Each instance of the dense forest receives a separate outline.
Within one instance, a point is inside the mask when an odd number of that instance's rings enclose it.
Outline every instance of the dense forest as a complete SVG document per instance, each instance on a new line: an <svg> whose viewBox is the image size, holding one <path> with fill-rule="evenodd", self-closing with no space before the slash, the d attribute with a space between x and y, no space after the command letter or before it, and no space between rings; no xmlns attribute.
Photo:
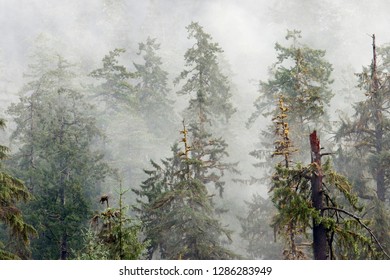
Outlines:
<svg viewBox="0 0 390 280"><path fill-rule="evenodd" d="M282 1L198 1L194 0L148 1L103 0L95 1L4 1L0 2L0 129L0 259L89 260L158 259L181 260L278 259L290 260L390 259L390 38L385 27L389 20L383 11L390 7L385 1L338 2L329 0L319 2L306 0Z"/></svg>

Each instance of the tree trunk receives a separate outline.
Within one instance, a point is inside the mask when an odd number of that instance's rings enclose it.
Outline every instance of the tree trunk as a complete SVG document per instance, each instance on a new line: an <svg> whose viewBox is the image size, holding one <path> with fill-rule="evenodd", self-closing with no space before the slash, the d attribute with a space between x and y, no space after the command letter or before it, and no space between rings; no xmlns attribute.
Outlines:
<svg viewBox="0 0 390 280"><path fill-rule="evenodd" d="M377 59L375 38L375 34L372 35L373 41L372 45L373 47L373 57L371 73L372 87L373 111L374 118L375 124L375 140L376 154L380 156L382 154L383 150L384 133L382 105L382 97L379 91L379 81L377 67ZM382 162L378 166L376 173L376 189L378 199L383 202L385 201L385 190L386 192L385 183L385 172L384 167Z"/></svg>
<svg viewBox="0 0 390 280"><path fill-rule="evenodd" d="M317 136L316 131L310 134L310 141L312 156L312 164L316 165L316 170L313 174L311 178L312 194L312 202L315 209L319 211L322 216L323 202L323 198L322 183L323 175L321 165L320 142ZM313 243L314 259L319 260L327 260L327 244L326 229L322 224L315 220L313 220Z"/></svg>
<svg viewBox="0 0 390 280"><path fill-rule="evenodd" d="M61 246L60 251L61 249L60 258L62 260L66 260L68 256L68 253L67 234L65 231L61 237Z"/></svg>

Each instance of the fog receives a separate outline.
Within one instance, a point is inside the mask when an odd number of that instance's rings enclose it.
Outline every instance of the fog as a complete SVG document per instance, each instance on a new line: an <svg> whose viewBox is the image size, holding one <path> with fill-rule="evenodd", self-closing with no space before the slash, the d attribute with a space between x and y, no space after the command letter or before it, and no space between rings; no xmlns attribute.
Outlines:
<svg viewBox="0 0 390 280"><path fill-rule="evenodd" d="M123 62L131 66L133 61L137 61L138 43L144 42L149 35L161 44L159 54L162 58L164 68L169 74L170 97L176 101L175 107L178 117L186 106L187 98L176 96L177 86L173 86L173 80L183 70L184 64L183 54L193 43L187 39L186 26L193 21L203 26L224 51L223 58L229 65L234 88L233 102L238 111L231 121L231 135L228 140L231 162L238 161L243 180L260 173L252 165L256 160L247 154L257 145L260 130L270 123L262 117L248 130L244 125L254 110L253 103L258 95L258 82L269 78L269 67L276 61L275 42L285 43L286 30L302 30L302 42L313 48L326 50L326 58L333 66L333 91L335 95L329 111L333 120L337 120L340 110L347 110L347 99L342 93L344 85L341 77L346 75L350 78L364 66L370 64L372 55L371 35L375 33L378 46L390 42L389 21L390 2L383 0L376 1L366 0L339 1L333 0L316 1L306 0L208 0L160 0L98 0L94 1L78 0L61 1L27 0L0 0L0 100L1 104L0 117L9 120L7 135L12 132L12 121L5 112L9 105L18 100L18 93L26 80L23 75L28 66L31 53L37 46L37 38L42 37L53 52L57 52L80 68L81 72L87 74L100 66L103 56L115 48L127 49ZM266 196L268 188L266 184L244 185L230 182L225 194L225 205L232 205L228 223L234 227L236 242L235 246L239 249L239 225L234 217L245 214L244 201L250 199L254 192ZM127 186L136 187L147 177L142 170L149 167L149 159L159 161L161 157L170 156L170 145L179 139L180 120L177 126L177 137L162 139L157 150L148 150L139 143L139 149L144 149L143 160L132 174L125 178ZM125 167L117 165L122 173L126 173ZM120 151L114 151L113 156L120 155ZM233 212L240 208L242 213ZM119 128L112 128L117 134ZM127 123L124 118L120 123ZM124 129L123 138L127 137ZM12 149L14 144L8 143Z"/></svg>

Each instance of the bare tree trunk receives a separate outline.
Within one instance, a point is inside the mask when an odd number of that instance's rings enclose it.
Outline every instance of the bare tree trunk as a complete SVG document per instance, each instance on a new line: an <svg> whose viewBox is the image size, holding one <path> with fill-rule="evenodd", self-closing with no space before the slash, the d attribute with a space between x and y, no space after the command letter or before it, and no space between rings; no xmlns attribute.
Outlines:
<svg viewBox="0 0 390 280"><path fill-rule="evenodd" d="M315 130L310 135L310 141L312 156L312 164L315 164L316 170L313 174L311 179L312 193L312 201L313 205L322 215L323 203L323 197L322 182L323 176L321 164L320 143ZM326 229L320 222L313 220L313 243L314 259L319 260L327 260L327 244Z"/></svg>

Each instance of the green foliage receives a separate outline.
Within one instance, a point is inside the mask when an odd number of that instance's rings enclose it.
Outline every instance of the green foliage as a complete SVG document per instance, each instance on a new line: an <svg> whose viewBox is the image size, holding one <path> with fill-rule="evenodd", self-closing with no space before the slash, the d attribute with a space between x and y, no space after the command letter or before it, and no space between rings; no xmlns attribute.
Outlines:
<svg viewBox="0 0 390 280"><path fill-rule="evenodd" d="M157 53L160 48L160 44L158 44L156 39L152 39L148 37L145 43L140 43L138 55L142 57L144 61L143 64L134 63L136 81L135 90L139 105L139 109L142 116L146 121L150 130L156 135L160 137L172 130L175 119L173 107L172 105L173 101L169 99L168 78L168 72L162 69L162 62Z"/></svg>
<svg viewBox="0 0 390 280"><path fill-rule="evenodd" d="M143 232L150 243L148 247L148 258L151 259L155 253L161 253L162 257L165 257L163 250L160 246L161 238L160 232L153 230L159 226L163 212L162 210L158 211L151 211L151 205L160 197L171 189L173 184L177 182L177 170L181 163L179 156L179 151L177 143L172 148L173 156L165 159L161 161L161 165L151 160L152 170L143 170L149 177L141 183L140 189L133 189L133 192L138 196L137 201L138 205L134 206L134 210L138 213L139 217L143 224Z"/></svg>
<svg viewBox="0 0 390 280"><path fill-rule="evenodd" d="M287 241L286 251L284 253L287 259L297 259L306 258L310 253L303 247L311 244L309 233L314 224L321 224L326 228L328 247L328 259L335 259L361 259L381 258L385 256L380 245L368 225L368 221L364 220L354 213L364 210L358 203L358 198L352 192L352 187L344 176L337 174L333 169L329 160L321 167L314 163L307 166L298 165L286 168L280 165L276 166L274 175L272 179L272 199L278 211L274 218L274 226L277 230ZM323 176L323 208L318 210L312 204L312 177L321 172ZM302 240L296 243L298 239Z"/></svg>
<svg viewBox="0 0 390 280"><path fill-rule="evenodd" d="M272 222L276 232L282 235L286 244L283 253L284 258L291 259L301 259L306 257L308 244L304 239L306 235L306 230L312 222L312 215L317 215L310 207L310 186L302 178L309 175L309 170L298 164L293 167L289 166L298 160L306 159L309 153L305 154L305 145L309 128L322 128L327 126L327 117L326 110L333 95L330 88L332 82L330 78L332 70L331 64L325 60L325 51L313 49L301 43L301 31L287 31L286 40L292 43L288 46L284 46L278 43L274 44L277 55L277 61L270 67L270 74L271 78L267 81L260 81L259 96L254 103L255 111L248 120L247 126L252 125L259 116L272 117L273 124L261 132L261 144L264 148L253 151L250 154L260 161L254 165L266 169L276 164L274 174L266 174L266 180L271 179L271 198L278 211ZM275 100L279 99L278 106L275 106ZM260 224L253 227L261 228ZM259 208L264 206L258 204Z"/></svg>
<svg viewBox="0 0 390 280"><path fill-rule="evenodd" d="M290 110L290 124L299 123L306 126L312 124L318 125L324 122L322 118L329 103L333 95L329 87L332 82L330 78L332 70L331 64L324 59L325 51L312 49L307 46L300 43L299 40L301 38L300 31L289 31L285 40L293 40L292 45L285 47L276 42L275 49L277 52L277 61L271 69L271 75L274 77L266 82L260 82L260 90L261 94L255 103L256 110L249 121L249 123L261 114L269 115L274 114L271 106L281 93L284 97L286 105Z"/></svg>
<svg viewBox="0 0 390 280"><path fill-rule="evenodd" d="M226 171L232 174L239 174L237 167L238 163L225 163L224 158L230 156L226 150L228 145L221 137L215 138L212 134L207 132L205 127L201 124L191 124L189 130L193 140L191 147L191 156L190 160L192 161L194 172L194 177L199 180L204 184L214 186L219 192L220 197L222 197L225 186L225 181L222 181Z"/></svg>
<svg viewBox="0 0 390 280"><path fill-rule="evenodd" d="M275 213L276 210L271 200L263 198L259 195L254 195L251 201L245 203L248 209L247 216L239 218L242 229L241 236L246 242L246 250L249 259L281 259L280 253L282 250L282 244L275 239L275 233L271 227L272 217Z"/></svg>
<svg viewBox="0 0 390 280"><path fill-rule="evenodd" d="M223 241L230 242L230 233L215 217L215 210L212 199L205 184L198 176L201 166L206 169L207 164L206 160L189 155L188 151L180 152L175 144L172 149L173 156L162 161L162 165L152 162L154 169L146 172L150 177L142 183L141 190L134 190L140 197L139 203L140 207L136 208L143 223L146 238L150 240L149 259L159 254L162 259L229 259L238 257L221 245ZM187 143L186 128L182 132L185 136L182 142ZM145 197L146 201L141 200Z"/></svg>
<svg viewBox="0 0 390 280"><path fill-rule="evenodd" d="M14 118L16 128L12 137L20 149L13 157L15 172L25 181L28 188L34 195L34 199L27 206L28 220L38 230L40 238L32 242L33 258L50 259L67 258L71 252L70 248L78 249L82 242L79 232L88 218L91 207L91 199L98 191L99 182L103 180L108 172L108 167L102 160L102 155L92 148L101 135L93 115L93 107L86 102L82 94L83 89L75 83L76 75L72 70L72 65L58 56L57 64L40 76L33 79L22 89L20 102L11 106L9 112Z"/></svg>
<svg viewBox="0 0 390 280"><path fill-rule="evenodd" d="M272 66L270 70L271 78L265 82L260 80L259 96L254 103L255 111L251 116L247 123L248 126L252 125L257 118L261 115L266 117L275 116L279 113L273 104L282 94L284 103L289 109L289 122L290 130L295 132L291 137L299 150L299 158L303 158L301 154L305 149L302 145L307 142L307 136L310 129L316 129L322 131L329 126L326 110L330 103L333 94L330 87L333 81L331 80L332 66L325 58L325 51L313 49L304 44L300 43L301 35L301 31L287 31L286 41L293 41L289 46L285 47L278 43L275 44L275 49L277 53L277 60ZM271 149L269 139L274 139L274 135L269 132L275 130L272 126L262 133L266 140L263 144Z"/></svg>
<svg viewBox="0 0 390 280"><path fill-rule="evenodd" d="M203 27L193 21L187 28L189 39L195 39L195 44L187 50L184 56L185 62L187 69L181 72L174 82L176 84L185 79L185 82L178 94L190 96L189 106L185 111L185 118L191 123L199 118L205 122L210 121L214 123L227 122L236 110L230 102L232 95L227 77L223 75L220 69L217 57L223 51L217 43L213 43L210 35L204 32Z"/></svg>
<svg viewBox="0 0 390 280"><path fill-rule="evenodd" d="M191 155L190 159L193 161L194 173L194 178L207 185L212 183L217 190L218 189L221 197L223 192L225 183L222 178L226 171L237 174L236 163L226 163L222 160L228 156L227 149L228 146L222 137L217 137L213 136L219 125L227 123L235 111L231 101L232 94L229 87L229 82L226 76L223 75L219 67L217 56L222 50L217 43L213 43L210 35L204 32L203 28L197 23L192 22L187 28L189 39L195 39L196 43L186 51L184 57L187 69L180 74L173 83L177 84L184 80L184 83L177 94L187 95L191 98L188 106L184 113L185 117L189 124L189 131L192 137Z"/></svg>
<svg viewBox="0 0 390 280"><path fill-rule="evenodd" d="M0 241L0 259L16 259L29 257L29 253L30 238L36 236L37 232L32 226L25 222L22 212L18 206L18 202L26 202L31 199L31 194L23 183L23 182L9 174L5 171L3 165L0 163L0 225L3 224L8 228L10 243L6 245ZM0 145L0 160L3 161L7 157L8 148L4 146ZM2 130L5 126L4 119L0 119L0 127Z"/></svg>
<svg viewBox="0 0 390 280"><path fill-rule="evenodd" d="M273 179L273 194L272 199L278 211L273 224L278 231L288 242L288 247L292 250L286 253L287 258L298 258L307 257L308 253L304 246L311 244L309 234L310 230L314 223L325 225L329 246L329 258L334 259L339 258L358 259L362 258L367 259L385 257L378 246L377 241L368 226L369 221L365 220L353 213L364 210L357 205L358 199L352 192L351 186L346 179L346 178L334 172L329 161L323 165L322 171L324 172L324 207L321 212L317 210L312 206L311 197L311 185L310 181L314 172L318 172L318 167L312 164L305 167L301 166L286 168L279 166L276 167ZM291 221L294 225L294 238L303 240L291 247Z"/></svg>
<svg viewBox="0 0 390 280"><path fill-rule="evenodd" d="M389 219L384 214L388 213L389 187L390 173L387 171L390 160L389 150L390 136L390 114L389 107L390 103L389 92L390 87L388 71L389 69L389 47L377 48L375 41L375 35L373 35L373 57L371 65L363 68L361 73L355 74L358 78L358 85L367 98L352 105L355 112L352 117L341 117L340 126L334 136L340 145L340 151L338 159L338 165L342 167L342 170L350 179L358 184L359 189L358 196L366 200L368 210L366 215L368 219L374 220L373 231L379 237L379 241L383 244L387 252L389 252L390 228L385 221ZM357 166L358 172L349 172Z"/></svg>
<svg viewBox="0 0 390 280"><path fill-rule="evenodd" d="M87 229L89 230L84 231L82 235L83 235L83 241L84 247L80 250L82 251L74 253L75 256L76 254L76 259L81 260L109 260L109 250L102 240L99 237L95 231L91 229Z"/></svg>
<svg viewBox="0 0 390 280"><path fill-rule="evenodd" d="M119 208L110 208L108 205L108 197L107 200L107 206L105 210L95 215L92 220L92 226L93 230L90 234L90 246L87 242L86 251L83 256L100 257L96 254L100 252L101 259L122 260L126 259L131 260L141 259L148 243L146 242L141 242L140 239L141 224L137 222L126 214L128 207L123 206L122 196L126 193L120 189L119 198ZM95 247L97 251L95 252Z"/></svg>
<svg viewBox="0 0 390 280"><path fill-rule="evenodd" d="M106 102L111 106L117 107L117 104L131 104L135 102L134 90L130 83L129 83L128 79L135 76L129 72L125 66L119 64L119 56L126 51L123 49L116 49L110 52L102 60L103 64L102 68L97 69L91 72L90 75L92 77L99 80L103 80L103 83L101 85L101 89L98 94L104 97L101 99Z"/></svg>
<svg viewBox="0 0 390 280"><path fill-rule="evenodd" d="M158 55L159 45L156 40L148 38L145 42L139 44L137 62L126 64L125 50L114 50L104 57L100 68L93 71L89 74L99 82L92 89L95 97L91 101L96 103L98 108L97 115L100 127L106 132L108 145L104 145L104 150L113 167L123 174L124 180L130 184L138 184L143 178L142 168L146 167L145 159L148 159L150 154L155 152L169 137L173 132L173 123L175 115L169 95L167 72L163 70L161 59Z"/></svg>

